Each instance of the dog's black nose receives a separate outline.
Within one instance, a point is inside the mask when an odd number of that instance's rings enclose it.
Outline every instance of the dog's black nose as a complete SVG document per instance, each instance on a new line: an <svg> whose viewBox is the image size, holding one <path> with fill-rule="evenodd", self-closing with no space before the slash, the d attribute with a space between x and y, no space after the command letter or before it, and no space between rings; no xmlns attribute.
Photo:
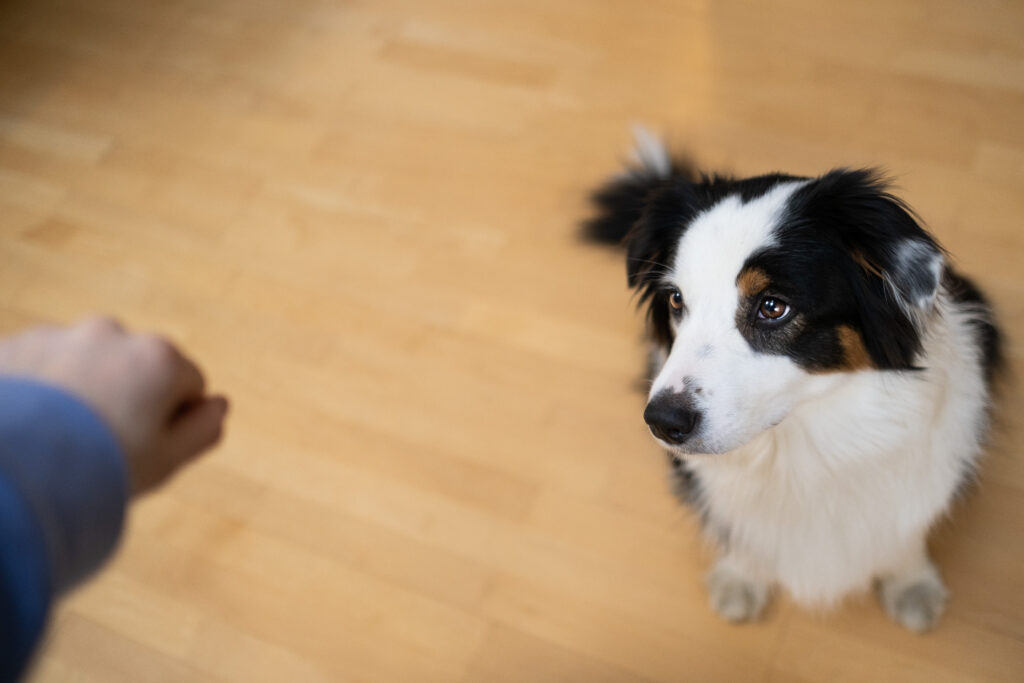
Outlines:
<svg viewBox="0 0 1024 683"><path fill-rule="evenodd" d="M644 413L644 419L653 434L658 438L670 444L677 445L683 443L695 429L699 420L699 413L692 409L688 402L672 395L660 395L648 403Z"/></svg>

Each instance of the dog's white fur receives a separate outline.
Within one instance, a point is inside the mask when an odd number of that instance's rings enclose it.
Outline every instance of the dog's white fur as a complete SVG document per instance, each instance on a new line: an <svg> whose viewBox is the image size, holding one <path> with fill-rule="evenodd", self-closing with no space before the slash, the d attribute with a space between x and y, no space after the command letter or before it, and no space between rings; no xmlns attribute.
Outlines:
<svg viewBox="0 0 1024 683"><path fill-rule="evenodd" d="M697 389L702 425L685 450L663 443L698 475L707 527L713 534L727 529L726 549L708 578L713 607L728 619L743 620L758 616L773 585L784 587L799 604L827 607L879 579L884 606L895 619L915 630L929 629L942 611L947 594L926 552L926 534L954 499L954 492L978 456L985 427L987 400L979 351L962 308L954 306L940 285L932 296L909 302L925 331L918 372L864 370L853 372L809 373L784 356L756 353L737 330L735 319L739 298L736 279L747 256L770 243L786 199L803 183L790 181L751 202L728 197L696 218L682 236L674 266L664 279L682 293L687 310L675 329L675 340L652 385L651 397L664 390ZM935 261L936 285L942 260Z"/></svg>

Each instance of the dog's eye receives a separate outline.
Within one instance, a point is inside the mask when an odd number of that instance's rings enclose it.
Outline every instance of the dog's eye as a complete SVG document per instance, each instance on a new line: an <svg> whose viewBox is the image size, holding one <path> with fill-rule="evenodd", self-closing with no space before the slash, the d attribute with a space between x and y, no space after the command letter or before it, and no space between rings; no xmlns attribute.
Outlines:
<svg viewBox="0 0 1024 683"><path fill-rule="evenodd" d="M775 322L780 321L788 316L791 310L789 304L779 298L772 296L767 296L762 299L757 312L757 317L762 320Z"/></svg>
<svg viewBox="0 0 1024 683"><path fill-rule="evenodd" d="M681 292L678 290L670 290L668 298L670 307L675 311L681 311L683 307L683 300Z"/></svg>

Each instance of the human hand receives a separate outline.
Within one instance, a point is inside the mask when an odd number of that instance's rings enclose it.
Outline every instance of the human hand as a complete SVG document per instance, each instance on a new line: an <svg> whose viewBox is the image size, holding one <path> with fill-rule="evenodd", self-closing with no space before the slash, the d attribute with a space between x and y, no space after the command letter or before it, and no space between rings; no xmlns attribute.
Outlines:
<svg viewBox="0 0 1024 683"><path fill-rule="evenodd" d="M100 317L83 321L69 328L39 327L0 341L0 373L33 379L57 386L76 395L92 407L115 433L128 461L134 495L143 493L161 484L177 469L219 442L228 404L224 396L210 396L205 393L205 381L199 369L169 342L157 336L127 333L115 320Z"/></svg>

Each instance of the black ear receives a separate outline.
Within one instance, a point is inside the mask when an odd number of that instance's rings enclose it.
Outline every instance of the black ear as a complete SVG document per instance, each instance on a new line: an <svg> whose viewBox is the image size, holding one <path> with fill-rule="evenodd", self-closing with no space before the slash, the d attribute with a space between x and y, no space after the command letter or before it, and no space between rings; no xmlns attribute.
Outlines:
<svg viewBox="0 0 1024 683"><path fill-rule="evenodd" d="M692 183L678 179L664 184L649 195L639 218L624 239L626 249L628 285L638 291L640 304L648 306L648 318L653 336L666 347L672 344L672 336L668 303L664 298L662 284L665 275L671 271L680 238L697 211L697 198Z"/></svg>
<svg viewBox="0 0 1024 683"><path fill-rule="evenodd" d="M641 288L658 280L671 268L679 238L696 213L697 199L691 184L685 181L666 183L648 196L640 216L624 239L627 255L627 279L630 287Z"/></svg>
<svg viewBox="0 0 1024 683"><path fill-rule="evenodd" d="M591 199L597 212L582 225L582 236L589 241L624 246L626 251L628 285L639 292L639 304L647 306L652 335L666 347L671 345L672 337L667 301L662 299L662 281L671 268L679 238L696 213L697 199L695 184L707 182L686 155L672 155L658 138L644 128L634 128L636 138L635 161L624 173L612 179L592 194Z"/></svg>
<svg viewBox="0 0 1024 683"><path fill-rule="evenodd" d="M842 267L853 293L865 344L876 366L887 369L910 369L921 346L922 319L933 309L944 264L943 250L920 225L907 205L889 193L887 183L877 172L868 170L836 170L814 181L799 191L791 204L797 222L806 221L833 243L845 261Z"/></svg>
<svg viewBox="0 0 1024 683"><path fill-rule="evenodd" d="M878 367L888 369L910 369L915 367L915 358L920 350L924 316L933 309L943 263L942 253L931 240L907 239L886 245L871 245L853 256L857 269L851 274L858 297L858 309L866 348Z"/></svg>

